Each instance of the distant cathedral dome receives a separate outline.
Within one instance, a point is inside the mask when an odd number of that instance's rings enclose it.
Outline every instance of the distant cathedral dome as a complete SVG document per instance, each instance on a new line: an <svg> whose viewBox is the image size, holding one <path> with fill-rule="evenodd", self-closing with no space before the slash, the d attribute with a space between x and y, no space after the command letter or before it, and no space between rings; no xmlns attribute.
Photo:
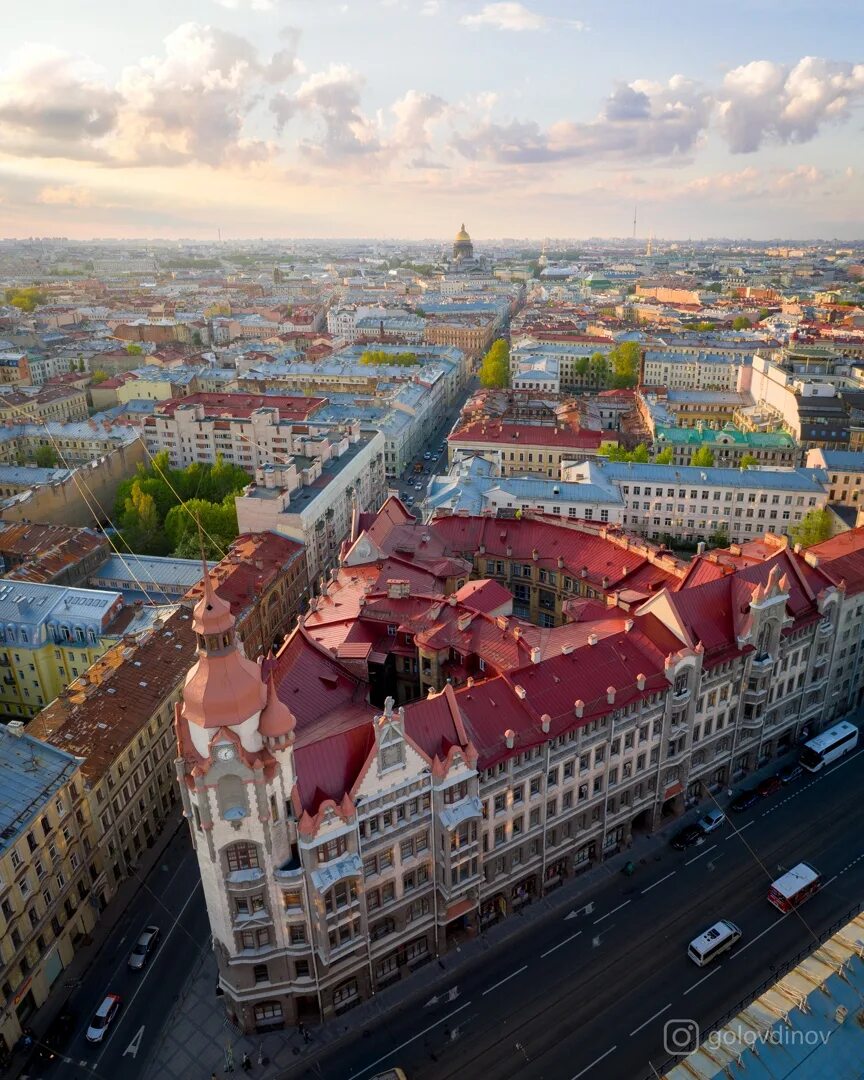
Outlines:
<svg viewBox="0 0 864 1080"><path fill-rule="evenodd" d="M453 258L456 260L473 258L473 245L463 223L455 238L453 246Z"/></svg>

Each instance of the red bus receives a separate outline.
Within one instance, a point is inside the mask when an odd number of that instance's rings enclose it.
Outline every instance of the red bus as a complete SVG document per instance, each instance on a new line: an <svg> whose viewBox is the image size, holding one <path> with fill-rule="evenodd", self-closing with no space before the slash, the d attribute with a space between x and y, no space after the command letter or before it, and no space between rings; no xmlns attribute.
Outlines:
<svg viewBox="0 0 864 1080"><path fill-rule="evenodd" d="M768 900L782 912L786 913L803 903L821 887L821 877L818 871L808 864L801 862L772 883L768 893Z"/></svg>

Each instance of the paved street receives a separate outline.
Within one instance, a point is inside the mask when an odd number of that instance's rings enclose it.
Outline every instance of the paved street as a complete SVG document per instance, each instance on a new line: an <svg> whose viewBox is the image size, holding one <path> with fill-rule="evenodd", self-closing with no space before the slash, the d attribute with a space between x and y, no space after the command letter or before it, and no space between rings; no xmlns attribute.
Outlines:
<svg viewBox="0 0 864 1080"><path fill-rule="evenodd" d="M401 1066L412 1080L458 1077L615 1080L645 1076L665 1060L662 1029L667 1021L685 1019L704 1024L733 1007L783 962L814 943L818 934L856 905L864 894L864 837L861 830L860 791L864 750L856 755L765 800L718 831L701 846L679 853L667 849L639 865L634 878L614 880L566 914L550 918L504 948L493 950L432 995L438 1001L390 1017L306 1068L299 1066L287 1075L361 1080L386 1067ZM825 876L826 887L797 912L784 917L765 900L769 882L802 858L811 861ZM687 942L721 916L730 918L745 931L739 947L704 970L686 958Z"/></svg>
<svg viewBox="0 0 864 1080"><path fill-rule="evenodd" d="M68 1003L78 1016L76 1034L66 1052L67 1061L56 1062L31 1075L59 1080L91 1080L95 1077L133 1080L140 1075L159 1029L170 1014L187 975L203 948L209 947L209 930L196 860L189 841L186 825L182 823L81 981L81 985L72 990ZM106 992L118 993L123 999L123 1009L100 1045L88 1043L84 1035L93 1012ZM157 924L162 932L159 946L142 972L128 971L127 957L144 925Z"/></svg>

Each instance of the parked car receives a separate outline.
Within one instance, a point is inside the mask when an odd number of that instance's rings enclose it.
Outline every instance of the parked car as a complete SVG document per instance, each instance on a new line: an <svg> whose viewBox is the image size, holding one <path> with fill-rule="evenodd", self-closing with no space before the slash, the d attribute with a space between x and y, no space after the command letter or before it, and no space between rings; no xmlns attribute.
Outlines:
<svg viewBox="0 0 864 1080"><path fill-rule="evenodd" d="M422 491L423 487L423 484L418 482L414 486L416 491Z"/></svg>
<svg viewBox="0 0 864 1080"><path fill-rule="evenodd" d="M432 456L431 452L430 451L426 451L423 456L424 460L431 460Z"/></svg>
<svg viewBox="0 0 864 1080"><path fill-rule="evenodd" d="M702 829L696 824L691 824L682 829L671 838L671 846L676 850L683 850L703 840L705 835Z"/></svg>
<svg viewBox="0 0 864 1080"><path fill-rule="evenodd" d="M714 808L707 811L705 815L696 822L706 835L713 831L723 824L726 819L725 813L721 809Z"/></svg>
<svg viewBox="0 0 864 1080"><path fill-rule="evenodd" d="M77 1017L75 1013L70 1010L64 1010L52 1021L41 1040L38 1041L35 1052L36 1058L42 1061L51 1061L58 1057L65 1049L69 1042L76 1026Z"/></svg>
<svg viewBox="0 0 864 1080"><path fill-rule="evenodd" d="M743 811L748 809L758 802L760 795L753 789L748 789L737 794L730 803L730 810L737 812Z"/></svg>
<svg viewBox="0 0 864 1080"><path fill-rule="evenodd" d="M86 1039L90 1042L98 1043L102 1041L108 1028L119 1012L122 1002L120 996L116 994L110 993L105 996L93 1017L86 1032Z"/></svg>
<svg viewBox="0 0 864 1080"><path fill-rule="evenodd" d="M128 959L128 967L133 970L141 970L145 965L150 955L155 948L161 932L157 926L152 925L146 927L139 937Z"/></svg>
<svg viewBox="0 0 864 1080"><path fill-rule="evenodd" d="M782 782L779 776L775 775L766 778L759 783L756 790L759 797L766 797L775 793L780 790L782 786Z"/></svg>
<svg viewBox="0 0 864 1080"><path fill-rule="evenodd" d="M799 763L795 762L782 768L777 775L783 785L793 782L802 776L803 772L803 768Z"/></svg>

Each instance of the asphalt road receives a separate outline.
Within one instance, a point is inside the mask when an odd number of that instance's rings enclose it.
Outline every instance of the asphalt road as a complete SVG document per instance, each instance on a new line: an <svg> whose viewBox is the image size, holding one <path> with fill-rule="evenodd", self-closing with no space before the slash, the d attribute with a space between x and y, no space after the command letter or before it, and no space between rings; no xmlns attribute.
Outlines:
<svg viewBox="0 0 864 1080"><path fill-rule="evenodd" d="M634 877L611 880L577 910L529 926L525 935L493 951L429 1005L404 1009L350 1043L289 1075L344 1080L368 1080L379 1071L399 1065L411 1080L481 1077L485 1080L642 1080L669 1057L664 1050L664 1024L684 1020L704 1027L742 1001L780 965L816 943L817 936L864 898L864 836L860 795L864 764L864 749L814 776L808 775L717 829L703 844L680 853L668 848L638 866ZM796 912L783 917L766 899L769 883L802 859L811 862L824 875L825 887ZM722 916L740 926L744 936L736 948L702 969L685 956L688 942Z"/></svg>
<svg viewBox="0 0 864 1080"><path fill-rule="evenodd" d="M77 1030L62 1059L28 1075L61 1080L135 1080L144 1070L146 1060L199 953L209 945L209 928L196 859L184 824L170 842L159 861L154 866L81 983L72 992L67 1005L77 1013ZM100 1044L90 1044L84 1036L90 1019L107 992L119 993L124 1005ZM152 923L162 929L158 947L143 970L135 973L127 968L127 958L141 930Z"/></svg>

